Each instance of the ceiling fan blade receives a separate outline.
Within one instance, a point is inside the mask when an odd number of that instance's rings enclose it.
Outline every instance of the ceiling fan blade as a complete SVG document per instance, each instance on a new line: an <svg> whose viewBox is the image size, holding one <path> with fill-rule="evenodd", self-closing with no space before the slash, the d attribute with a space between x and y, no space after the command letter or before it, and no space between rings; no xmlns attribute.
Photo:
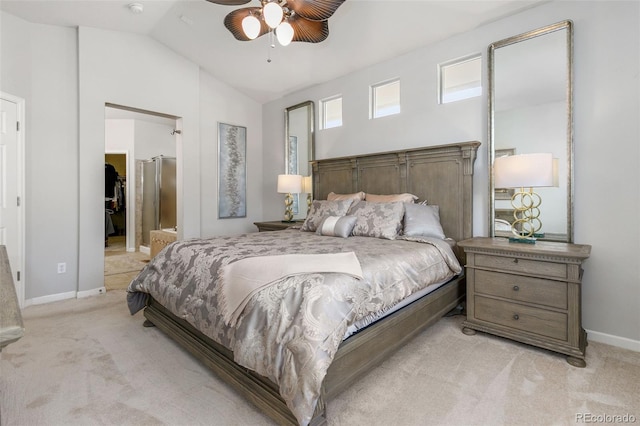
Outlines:
<svg viewBox="0 0 640 426"><path fill-rule="evenodd" d="M293 15L289 20L289 22L293 28L294 34L292 41L299 42L318 43L323 41L329 36L329 30L327 21L314 21L306 19L298 15Z"/></svg>
<svg viewBox="0 0 640 426"><path fill-rule="evenodd" d="M333 15L333 14L345 0L287 0L286 2L288 8L304 18L313 21L322 21L326 20Z"/></svg>
<svg viewBox="0 0 640 426"><path fill-rule="evenodd" d="M252 40L246 36L242 27L242 20L252 12L255 16L259 17L260 7L249 7L235 10L231 12L225 17L224 22L225 27L230 31L237 40L244 41ZM259 37L269 32L269 28L263 19L259 19L261 27L258 36Z"/></svg>
<svg viewBox="0 0 640 426"><path fill-rule="evenodd" d="M252 0L206 0L208 1L215 4L234 6L245 4L250 2Z"/></svg>

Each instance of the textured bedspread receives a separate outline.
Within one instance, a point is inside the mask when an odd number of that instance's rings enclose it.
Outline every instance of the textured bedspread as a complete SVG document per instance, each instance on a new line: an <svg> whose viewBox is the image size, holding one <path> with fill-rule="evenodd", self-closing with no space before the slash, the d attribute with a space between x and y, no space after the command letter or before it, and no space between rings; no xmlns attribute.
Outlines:
<svg viewBox="0 0 640 426"><path fill-rule="evenodd" d="M281 395L301 424L307 424L312 417L324 377L349 325L372 312L388 309L402 299L432 283L442 281L461 272L461 268L448 244L439 240L426 239L420 242L359 237L342 238L319 236L313 233L288 230L275 232L252 233L238 236L180 241L169 245L152 260L131 283L128 290L128 302L132 315L140 309L140 300L149 294L175 315L184 319L206 335L232 350L237 363L267 377L279 386ZM304 253L338 253L354 251L362 267L363 281L345 274L331 273L302 274L284 278L265 288L253 296L238 319L235 328L227 327L217 306L221 291L216 283L223 266L241 259L255 256Z"/></svg>

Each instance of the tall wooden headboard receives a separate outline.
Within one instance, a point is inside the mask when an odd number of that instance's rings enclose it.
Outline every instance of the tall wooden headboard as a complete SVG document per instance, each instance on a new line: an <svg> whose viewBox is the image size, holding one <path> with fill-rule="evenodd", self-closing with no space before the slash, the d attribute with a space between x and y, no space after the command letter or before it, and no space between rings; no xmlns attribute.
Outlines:
<svg viewBox="0 0 640 426"><path fill-rule="evenodd" d="M472 215L473 167L480 142L474 141L453 144L319 160L312 162L314 199L326 199L329 192L348 193L362 191L366 193L383 194L412 193L429 204L439 205L441 222L446 236L458 241L472 237Z"/></svg>

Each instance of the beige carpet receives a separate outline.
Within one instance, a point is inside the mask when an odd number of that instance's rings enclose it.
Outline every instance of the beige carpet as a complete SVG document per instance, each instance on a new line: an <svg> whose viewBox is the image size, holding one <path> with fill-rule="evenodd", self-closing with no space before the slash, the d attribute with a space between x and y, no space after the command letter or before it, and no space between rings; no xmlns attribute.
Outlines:
<svg viewBox="0 0 640 426"><path fill-rule="evenodd" d="M0 424L8 425L270 425L270 421L157 329L142 327L143 315L130 316L126 307L124 290L115 290L99 296L28 307L24 312L26 336L3 350L0 362ZM591 342L587 350L587 368L581 369L570 366L562 356L480 333L473 337L460 333L461 316L442 319L328 405L329 425L561 425L582 424L578 416L634 416L636 424L640 424L640 353Z"/></svg>

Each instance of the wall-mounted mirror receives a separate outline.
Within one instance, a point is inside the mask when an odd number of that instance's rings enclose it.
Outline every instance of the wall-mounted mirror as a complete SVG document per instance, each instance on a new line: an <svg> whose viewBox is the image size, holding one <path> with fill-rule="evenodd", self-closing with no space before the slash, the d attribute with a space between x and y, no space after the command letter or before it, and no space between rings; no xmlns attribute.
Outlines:
<svg viewBox="0 0 640 426"><path fill-rule="evenodd" d="M538 153L552 153L558 172L556 187L534 188L542 200L539 210L542 226L539 239L573 242L573 122L572 117L573 45L573 29L571 20L555 24L493 43L488 48L489 91L488 95L489 109L490 227L490 236L512 236L510 226L514 221L511 199L513 188L494 188L494 161L498 156Z"/></svg>
<svg viewBox="0 0 640 426"><path fill-rule="evenodd" d="M315 159L314 122L314 118L315 114L313 101L306 101L290 107L285 108L285 174L296 174L304 176L310 176L312 172L309 162ZM307 194L293 194L294 201L292 207L294 219L299 220L304 219L307 214Z"/></svg>

